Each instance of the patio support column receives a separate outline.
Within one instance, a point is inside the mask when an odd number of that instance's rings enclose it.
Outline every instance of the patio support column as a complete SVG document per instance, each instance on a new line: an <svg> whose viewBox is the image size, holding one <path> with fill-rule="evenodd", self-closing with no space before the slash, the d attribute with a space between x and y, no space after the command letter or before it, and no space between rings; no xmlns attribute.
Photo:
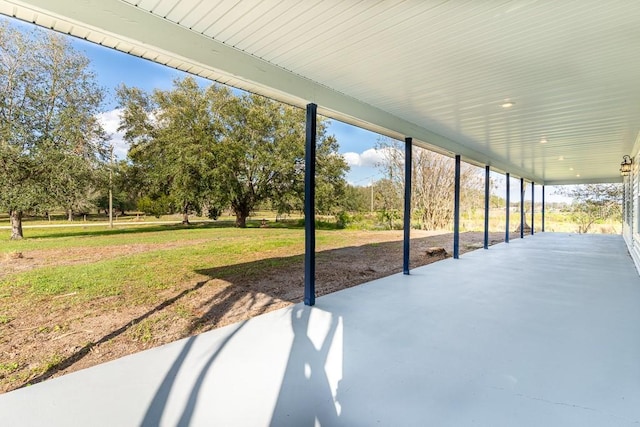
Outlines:
<svg viewBox="0 0 640 427"><path fill-rule="evenodd" d="M542 188L542 197L541 216L541 231L545 233L545 186L543 183Z"/></svg>
<svg viewBox="0 0 640 427"><path fill-rule="evenodd" d="M404 191L404 223L403 227L404 231L403 254L403 274L409 275L410 243L411 211L411 177L412 155L412 137L405 137L405 152Z"/></svg>
<svg viewBox="0 0 640 427"><path fill-rule="evenodd" d="M510 223L509 225L510 203L510 174L506 172L506 210L505 214L506 220L505 243L509 243L509 231Z"/></svg>
<svg viewBox="0 0 640 427"><path fill-rule="evenodd" d="M456 154L455 159L455 170L454 193L454 226L453 259L459 259L459 230L460 208L460 174L461 156Z"/></svg>
<svg viewBox="0 0 640 427"><path fill-rule="evenodd" d="M520 233L520 237L524 239L524 228L525 220L524 199L525 190L524 183L524 178L520 178Z"/></svg>
<svg viewBox="0 0 640 427"><path fill-rule="evenodd" d="M534 235L534 213L535 209L534 200L535 184L532 180L531 185L532 194L531 197L531 210L532 208L531 215L531 235Z"/></svg>
<svg viewBox="0 0 640 427"><path fill-rule="evenodd" d="M305 197L304 202L305 224L305 265L304 288L304 304L310 306L315 305L315 184L316 148L317 104L309 103L306 108L306 128L305 151Z"/></svg>
<svg viewBox="0 0 640 427"><path fill-rule="evenodd" d="M485 169L485 189L484 224L484 249L488 249L489 243L489 218L490 196L490 166L486 164Z"/></svg>

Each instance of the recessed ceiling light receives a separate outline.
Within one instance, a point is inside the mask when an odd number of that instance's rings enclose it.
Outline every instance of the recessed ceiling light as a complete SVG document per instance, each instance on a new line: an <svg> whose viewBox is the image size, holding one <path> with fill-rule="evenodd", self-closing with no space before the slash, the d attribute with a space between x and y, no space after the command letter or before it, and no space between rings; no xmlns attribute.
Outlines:
<svg viewBox="0 0 640 427"><path fill-rule="evenodd" d="M540 143L543 144L547 143L548 142L546 138L542 137L544 138L541 138Z"/></svg>
<svg viewBox="0 0 640 427"><path fill-rule="evenodd" d="M561 155L558 159L559 161L563 161L564 159L563 155L562 157Z"/></svg>
<svg viewBox="0 0 640 427"><path fill-rule="evenodd" d="M569 170L572 171L575 169L572 167L570 167Z"/></svg>
<svg viewBox="0 0 640 427"><path fill-rule="evenodd" d="M510 108L514 106L515 104L515 102L509 100L505 100L501 105L502 108Z"/></svg>
<svg viewBox="0 0 640 427"><path fill-rule="evenodd" d="M580 177L580 174L576 174L576 177Z"/></svg>

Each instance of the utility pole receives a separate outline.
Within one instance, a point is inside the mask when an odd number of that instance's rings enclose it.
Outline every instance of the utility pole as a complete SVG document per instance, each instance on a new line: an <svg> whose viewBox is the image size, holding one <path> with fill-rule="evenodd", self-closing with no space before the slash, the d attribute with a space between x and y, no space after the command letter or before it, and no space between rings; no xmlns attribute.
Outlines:
<svg viewBox="0 0 640 427"><path fill-rule="evenodd" d="M113 162L113 144L111 144L110 147L110 154L109 177L109 228L112 229L113 227L113 215L112 192L112 184Z"/></svg>
<svg viewBox="0 0 640 427"><path fill-rule="evenodd" d="M374 209L374 182L372 178L370 188L371 186L371 201L370 212L373 213Z"/></svg>

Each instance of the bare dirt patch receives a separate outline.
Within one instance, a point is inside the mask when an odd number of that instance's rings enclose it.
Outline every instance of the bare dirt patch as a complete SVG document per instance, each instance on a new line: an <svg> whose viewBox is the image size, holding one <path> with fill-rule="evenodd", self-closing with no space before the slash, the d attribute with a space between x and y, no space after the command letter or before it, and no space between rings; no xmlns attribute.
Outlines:
<svg viewBox="0 0 640 427"><path fill-rule="evenodd" d="M245 262L222 274L220 268L199 270L197 280L185 281L158 293L155 300L140 304L130 304L120 296L101 298L80 304L73 304L74 293L55 296L12 306L8 314L0 316L0 392L4 392L111 360L146 349L252 317L299 302L303 299L303 255L276 249L263 253L246 254ZM319 246L317 252L316 280L318 296L330 293L402 271L402 232L384 232L362 231L349 234L350 247ZM51 265L69 265L182 245L199 243L191 241L178 243L129 245L115 247L84 248L57 254L53 250L25 253L21 257L6 257L0 260L0 275ZM411 254L411 269L434 262L452 254L452 235L412 231ZM483 233L461 233L460 248L461 253L482 247ZM504 233L491 233L491 244L503 241ZM426 254L432 248L444 248L445 254L440 251Z"/></svg>

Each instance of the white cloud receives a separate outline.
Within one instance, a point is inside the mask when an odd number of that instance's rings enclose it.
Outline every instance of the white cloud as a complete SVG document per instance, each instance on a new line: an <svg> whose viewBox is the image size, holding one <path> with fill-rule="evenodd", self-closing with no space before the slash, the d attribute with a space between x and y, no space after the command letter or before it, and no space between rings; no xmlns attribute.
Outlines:
<svg viewBox="0 0 640 427"><path fill-rule="evenodd" d="M345 159L350 166L375 167L393 154L389 151L395 149L391 148L384 148L380 149L370 148L361 153L347 152L342 154Z"/></svg>
<svg viewBox="0 0 640 427"><path fill-rule="evenodd" d="M385 154L384 150L374 149L373 148L364 151L360 156L361 166L375 167L376 166L385 159Z"/></svg>
<svg viewBox="0 0 640 427"><path fill-rule="evenodd" d="M110 138L110 142L114 147L114 157L118 159L124 159L127 157L128 149L128 145L124 140L124 134L118 131L118 127L120 122L121 109L116 109L98 114L98 119Z"/></svg>
<svg viewBox="0 0 640 427"><path fill-rule="evenodd" d="M343 157L350 166L375 167L379 162L383 160L383 153L379 150L371 148L361 153L351 152L343 153Z"/></svg>
<svg viewBox="0 0 640 427"><path fill-rule="evenodd" d="M116 133L119 125L120 116L121 110L119 109L115 109L110 111L104 112L99 114L98 117L104 128L108 133Z"/></svg>
<svg viewBox="0 0 640 427"><path fill-rule="evenodd" d="M354 166L359 166L360 164L360 154L353 152L347 152L342 154L342 155L349 166L353 167Z"/></svg>

